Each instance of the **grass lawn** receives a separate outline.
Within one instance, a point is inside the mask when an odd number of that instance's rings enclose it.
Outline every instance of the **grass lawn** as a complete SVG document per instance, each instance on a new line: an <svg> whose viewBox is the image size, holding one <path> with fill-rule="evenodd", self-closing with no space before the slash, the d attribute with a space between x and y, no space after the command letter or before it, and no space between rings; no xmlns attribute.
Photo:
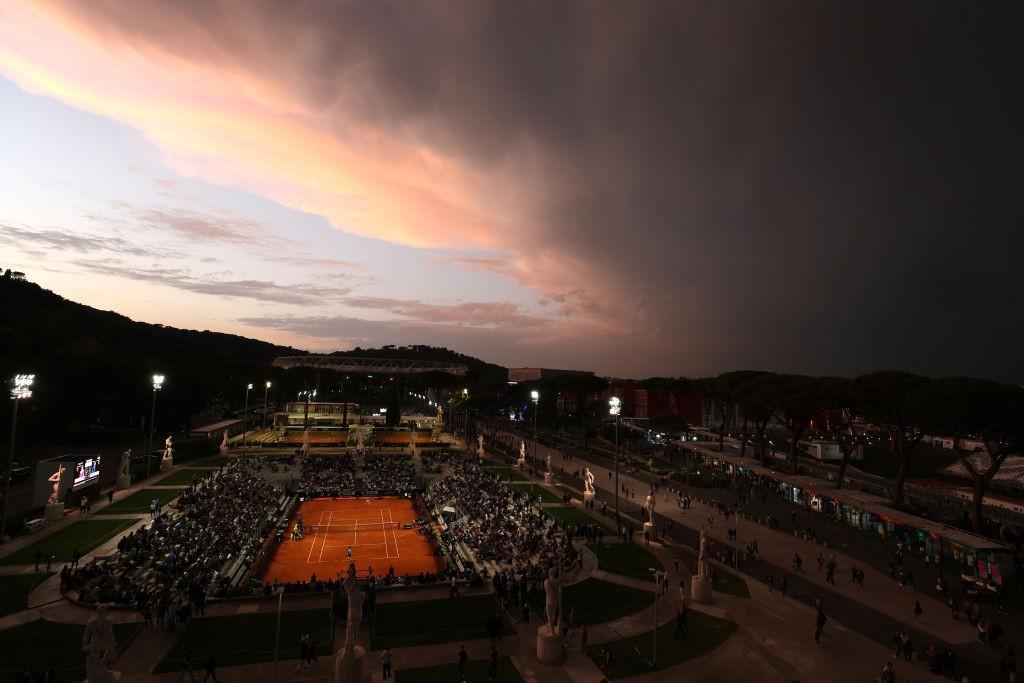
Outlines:
<svg viewBox="0 0 1024 683"><path fill-rule="evenodd" d="M277 611L259 613L195 619L156 666L155 673L180 671L182 658L191 650L193 665L197 672L203 669L207 656L215 655L218 668L271 661L274 657ZM332 632L329 609L281 611L280 660L297 659L299 650L299 640L302 634L312 634L317 642L318 657L325 657L329 655Z"/></svg>
<svg viewBox="0 0 1024 683"><path fill-rule="evenodd" d="M134 524L137 520L112 520L88 519L76 522L58 531L42 537L38 540L0 559L0 564L34 564L37 549L45 557L47 553L53 552L55 556L56 569L60 569L60 564L69 560L72 553L77 549L83 554L100 545Z"/></svg>
<svg viewBox="0 0 1024 683"><path fill-rule="evenodd" d="M565 485L560 484L556 487L563 495L566 494L570 495L573 499L582 501L583 499L582 492Z"/></svg>
<svg viewBox="0 0 1024 683"><path fill-rule="evenodd" d="M97 512L97 515L149 513L152 499L158 499L164 505L177 498L184 488L166 489L145 488L120 500L116 500L113 504Z"/></svg>
<svg viewBox="0 0 1024 683"><path fill-rule="evenodd" d="M587 546L598 558L600 570L639 579L649 579L653 582L653 577L648 568L663 569L662 565L657 557L641 546L630 543L607 543L605 544L588 544Z"/></svg>
<svg viewBox="0 0 1024 683"><path fill-rule="evenodd" d="M188 486L192 484L194 476L198 476L200 479L214 471L214 468L186 468L174 472L166 477L156 482L156 485L165 486L173 485L184 486Z"/></svg>
<svg viewBox="0 0 1024 683"><path fill-rule="evenodd" d="M569 610L575 607L577 625L585 624L589 625L612 621L644 609L653 602L654 593L593 578L589 578L584 581L563 587L563 599L568 619ZM530 596L530 600L535 612L543 616L545 610L543 590Z"/></svg>
<svg viewBox="0 0 1024 683"><path fill-rule="evenodd" d="M218 468L223 465L238 457L244 457L242 456L215 456L188 463L188 467L211 467Z"/></svg>
<svg viewBox="0 0 1024 683"><path fill-rule="evenodd" d="M553 518L573 524L578 523L586 525L589 524L599 524L604 527L609 533L613 532L612 527L608 524L589 514L580 508L572 506L558 506L552 507L544 508L544 512Z"/></svg>
<svg viewBox="0 0 1024 683"><path fill-rule="evenodd" d="M38 573L0 576L0 616L27 609L27 597L36 586L53 574L51 573L40 572Z"/></svg>
<svg viewBox="0 0 1024 683"><path fill-rule="evenodd" d="M449 664L426 667L396 670L394 674L396 683L448 683L461 680L458 675L458 668L456 664ZM483 681L492 680L498 683L523 683L523 680L509 658L499 658L496 678L488 679L488 672L489 660L468 661L466 668L466 680L473 681ZM457 647L453 652L452 660L456 659Z"/></svg>
<svg viewBox="0 0 1024 683"><path fill-rule="evenodd" d="M657 666L659 670L680 664L710 652L730 637L737 627L735 623L690 609L687 618L686 637L675 638L675 620L657 629ZM650 673L651 669L648 663L652 655L653 643L653 632L649 631L629 639L613 641L604 645L610 649L612 654L611 661L606 673L611 680ZM600 653L603 645L592 645L587 648L587 654L599 667L603 662Z"/></svg>
<svg viewBox="0 0 1024 683"><path fill-rule="evenodd" d="M539 485L534 485L532 492L535 497L539 495L542 504L548 503L561 504L562 502L560 497ZM513 483L508 485L510 489L519 492L523 492L530 493L531 487L530 483Z"/></svg>
<svg viewBox="0 0 1024 683"><path fill-rule="evenodd" d="M489 466L485 468L490 472L500 477L502 481L509 481L510 478L513 481L529 481L528 477L516 469L505 466Z"/></svg>
<svg viewBox="0 0 1024 683"><path fill-rule="evenodd" d="M476 639L487 637L485 622L494 612L496 605L496 598L490 594L477 596L439 600L381 604L376 607L371 645L371 650ZM505 623L503 633L510 634L515 633L509 625Z"/></svg>
<svg viewBox="0 0 1024 683"><path fill-rule="evenodd" d="M714 575L713 590L719 592L743 598L750 598L750 593L744 579L736 575L733 571L721 566L714 566L713 571ZM677 548L674 552L693 575L696 573L696 554L687 549Z"/></svg>
<svg viewBox="0 0 1024 683"><path fill-rule="evenodd" d="M0 668L0 676L5 680L14 680L17 674L30 668L40 671L48 666L54 669L57 683L83 680L85 676L85 657L81 650L81 640L85 625L60 623L38 620L13 628L0 631L0 650L4 655ZM114 624L114 633L119 652L123 650L142 626L141 622L136 624Z"/></svg>

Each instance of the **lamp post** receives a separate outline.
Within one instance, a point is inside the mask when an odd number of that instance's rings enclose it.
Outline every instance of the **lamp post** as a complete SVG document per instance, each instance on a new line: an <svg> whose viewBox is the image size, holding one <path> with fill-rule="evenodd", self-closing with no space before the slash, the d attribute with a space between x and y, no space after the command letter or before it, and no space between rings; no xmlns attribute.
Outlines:
<svg viewBox="0 0 1024 683"><path fill-rule="evenodd" d="M536 475L536 466L538 454L538 411L540 393L536 390L531 391L531 396L534 406L534 421L535 425L534 434L534 445L533 462L532 467L534 471L533 474ZM531 476L531 498L534 492L533 487L533 479Z"/></svg>
<svg viewBox="0 0 1024 683"><path fill-rule="evenodd" d="M656 583L656 591L654 603L654 621L653 638L651 667L656 669L657 663L657 648L658 626L657 608L661 593L664 577L667 573L666 571L649 568Z"/></svg>
<svg viewBox="0 0 1024 683"><path fill-rule="evenodd" d="M243 448L246 444L247 433L248 411L247 413L249 393L253 388L253 383L248 383L246 389L243 416Z"/></svg>
<svg viewBox="0 0 1024 683"><path fill-rule="evenodd" d="M151 416L147 448L147 478L150 476L152 447L154 430L155 413L155 409L157 398L157 394L160 390L165 379L163 375L154 374L152 377L152 383L153 389L151 409Z"/></svg>
<svg viewBox="0 0 1024 683"><path fill-rule="evenodd" d="M265 383L265 391L263 409L263 413L261 423L261 428L265 430L265 422L267 413L268 401L268 395L269 389L272 385L272 382L268 380Z"/></svg>
<svg viewBox="0 0 1024 683"><path fill-rule="evenodd" d="M308 428L309 404L311 398L315 398L317 392L314 388L313 390L306 389L299 393L299 397L304 398L304 421L303 425L304 433Z"/></svg>
<svg viewBox="0 0 1024 683"><path fill-rule="evenodd" d="M619 497L620 493L619 478L618 430L619 418L621 411L621 401L616 395L609 398L609 414L615 417L615 509L616 521L619 522Z"/></svg>
<svg viewBox="0 0 1024 683"><path fill-rule="evenodd" d="M6 525L11 477L12 473L18 410L20 400L31 398L32 394L31 387L34 381L34 374L18 374L12 379L10 395L13 402L9 456L5 479L3 510L3 514L0 520L0 542L2 542L6 534Z"/></svg>

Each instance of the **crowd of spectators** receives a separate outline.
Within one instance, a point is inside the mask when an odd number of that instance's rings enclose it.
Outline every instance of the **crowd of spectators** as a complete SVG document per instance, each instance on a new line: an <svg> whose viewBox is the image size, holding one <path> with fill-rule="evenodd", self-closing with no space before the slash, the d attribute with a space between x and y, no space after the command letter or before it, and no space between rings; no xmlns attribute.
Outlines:
<svg viewBox="0 0 1024 683"><path fill-rule="evenodd" d="M363 483L363 493L371 495L376 494L380 495L387 494L401 495L414 493L419 487L414 462L409 456L400 454L391 454L367 453L362 469Z"/></svg>
<svg viewBox="0 0 1024 683"><path fill-rule="evenodd" d="M300 467L300 480L298 486L298 492L305 497L311 498L320 497L333 497L354 495L355 489L356 462L354 456L347 454L336 456L310 457L302 459Z"/></svg>
<svg viewBox="0 0 1024 683"><path fill-rule="evenodd" d="M568 535L536 508L527 493L510 490L495 476L474 463L462 463L453 467L450 474L433 482L427 490L427 500L437 509L450 504L456 506L463 516L445 527L441 535L445 542L462 544L471 550L478 563L493 561L500 567L525 575L542 576L561 559L567 565L575 561L577 553Z"/></svg>
<svg viewBox="0 0 1024 683"><path fill-rule="evenodd" d="M174 618L183 606L200 609L207 594L226 589L229 577L223 573L238 563L251 563L251 554L261 546L267 530L281 513L281 491L257 472L257 467L242 459L226 465L214 475L185 490L178 500L179 512L162 512L147 526L126 535L117 543L117 554L111 559L61 571L62 590L79 590L80 599L89 602L135 604L148 622L155 615L159 623L169 612Z"/></svg>

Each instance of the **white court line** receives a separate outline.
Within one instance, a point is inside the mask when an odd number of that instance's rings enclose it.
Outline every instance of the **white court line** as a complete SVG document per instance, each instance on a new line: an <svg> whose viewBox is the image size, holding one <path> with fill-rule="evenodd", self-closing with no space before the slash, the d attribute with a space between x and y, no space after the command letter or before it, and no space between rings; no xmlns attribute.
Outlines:
<svg viewBox="0 0 1024 683"><path fill-rule="evenodd" d="M358 529L359 521L357 518L354 525L353 534L353 539L352 546L357 546L358 544L357 537L358 539Z"/></svg>
<svg viewBox="0 0 1024 683"><path fill-rule="evenodd" d="M325 511L321 511L321 513L316 532L311 540L312 541L311 546L309 553L307 557L307 563L312 563L311 556L316 544L316 539L319 532L319 526L321 522L322 524L323 516Z"/></svg>
<svg viewBox="0 0 1024 683"><path fill-rule="evenodd" d="M322 558L324 547L326 544L327 538L329 534L329 530L325 533L319 557L319 560L322 561ZM327 525L329 529L330 524L333 513L328 510L328 520Z"/></svg>
<svg viewBox="0 0 1024 683"><path fill-rule="evenodd" d="M395 559L400 559L400 554L398 548L396 533L395 529L392 527L392 536L396 551ZM393 515L389 506L388 511L389 518L393 525Z"/></svg>
<svg viewBox="0 0 1024 683"><path fill-rule="evenodd" d="M382 528L382 534L384 538L385 552L388 558L390 558L389 552L387 546L386 529L385 531L384 524L385 524L383 506L380 510L380 517Z"/></svg>

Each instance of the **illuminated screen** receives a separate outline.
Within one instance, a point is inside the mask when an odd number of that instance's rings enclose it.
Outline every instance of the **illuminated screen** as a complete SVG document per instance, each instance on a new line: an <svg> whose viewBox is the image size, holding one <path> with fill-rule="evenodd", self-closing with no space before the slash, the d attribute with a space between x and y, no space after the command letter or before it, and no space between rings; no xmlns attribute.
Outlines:
<svg viewBox="0 0 1024 683"><path fill-rule="evenodd" d="M75 477L72 486L72 490L76 490L93 484L98 482L100 471L100 456L95 456L76 463L75 468Z"/></svg>

